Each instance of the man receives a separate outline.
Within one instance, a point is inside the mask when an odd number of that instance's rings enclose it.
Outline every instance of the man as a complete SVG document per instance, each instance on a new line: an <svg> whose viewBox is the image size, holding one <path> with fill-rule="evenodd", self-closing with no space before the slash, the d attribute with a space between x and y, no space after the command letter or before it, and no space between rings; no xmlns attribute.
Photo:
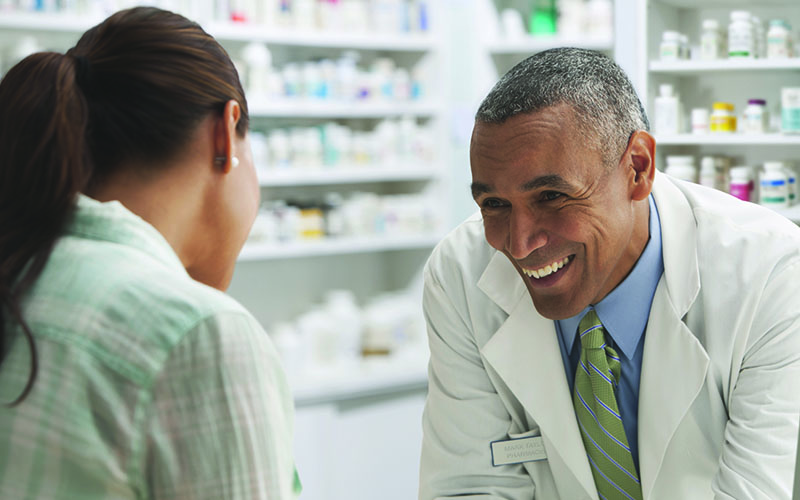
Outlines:
<svg viewBox="0 0 800 500"><path fill-rule="evenodd" d="M800 229L779 215L713 190L675 180L655 171L655 146L644 111L628 79L613 61L589 50L557 49L533 55L506 74L480 105L471 142L472 192L481 213L465 221L436 248L426 268L424 302L431 352L421 468L420 498L671 500L702 499L788 499L791 495L800 399Z"/></svg>

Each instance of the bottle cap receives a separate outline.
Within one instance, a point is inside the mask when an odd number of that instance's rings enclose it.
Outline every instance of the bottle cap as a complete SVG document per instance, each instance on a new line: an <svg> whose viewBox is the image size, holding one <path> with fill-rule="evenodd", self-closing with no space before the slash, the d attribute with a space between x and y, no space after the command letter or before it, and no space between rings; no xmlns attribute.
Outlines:
<svg viewBox="0 0 800 500"><path fill-rule="evenodd" d="M715 19L707 19L702 21L702 29L713 30L718 30L719 28L719 22Z"/></svg>
<svg viewBox="0 0 800 500"><path fill-rule="evenodd" d="M733 111L734 109L734 105L730 103L724 102L714 102L712 106L713 110L722 110Z"/></svg>
<svg viewBox="0 0 800 500"><path fill-rule="evenodd" d="M734 10L736 11L731 11L730 16L731 20L738 21L749 21L751 17L750 11Z"/></svg>
<svg viewBox="0 0 800 500"><path fill-rule="evenodd" d="M662 37L663 41L676 41L674 42L680 41L681 35L679 32L667 30L663 32Z"/></svg>
<svg viewBox="0 0 800 500"><path fill-rule="evenodd" d="M784 166L783 162L777 161L772 161L768 162L765 162L764 165L765 170L772 170L779 171L783 170Z"/></svg>
<svg viewBox="0 0 800 500"><path fill-rule="evenodd" d="M766 104L766 100L762 99L749 99L748 102L748 104L758 105L761 106L765 106Z"/></svg>
<svg viewBox="0 0 800 500"><path fill-rule="evenodd" d="M751 167L747 166L739 166L731 168L730 173L732 179L734 178L738 180L750 180L752 177L752 171Z"/></svg>
<svg viewBox="0 0 800 500"><path fill-rule="evenodd" d="M673 91L674 89L672 85L670 84L660 84L659 87L660 96L664 97L668 97L673 95Z"/></svg>

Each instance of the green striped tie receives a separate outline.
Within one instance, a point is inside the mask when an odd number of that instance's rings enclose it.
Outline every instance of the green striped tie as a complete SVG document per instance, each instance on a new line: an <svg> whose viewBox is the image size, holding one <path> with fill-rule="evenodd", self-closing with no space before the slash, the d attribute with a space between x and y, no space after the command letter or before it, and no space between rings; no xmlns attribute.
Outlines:
<svg viewBox="0 0 800 500"><path fill-rule="evenodd" d="M604 329L595 311L591 309L580 322L579 331L582 348L579 365L576 372L573 400L584 445L588 456L600 500L642 500L641 487L625 433L615 395L615 389L620 377L620 362L617 353L605 343Z"/></svg>

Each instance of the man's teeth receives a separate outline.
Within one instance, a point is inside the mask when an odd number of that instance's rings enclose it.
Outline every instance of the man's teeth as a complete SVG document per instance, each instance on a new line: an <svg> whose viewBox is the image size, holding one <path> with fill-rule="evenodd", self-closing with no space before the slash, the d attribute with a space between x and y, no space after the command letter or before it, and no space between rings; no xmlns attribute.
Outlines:
<svg viewBox="0 0 800 500"><path fill-rule="evenodd" d="M563 260L555 262L542 268L535 270L523 269L523 272L530 277L533 277L537 279L542 278L556 272L563 267L569 262L570 257L565 257Z"/></svg>

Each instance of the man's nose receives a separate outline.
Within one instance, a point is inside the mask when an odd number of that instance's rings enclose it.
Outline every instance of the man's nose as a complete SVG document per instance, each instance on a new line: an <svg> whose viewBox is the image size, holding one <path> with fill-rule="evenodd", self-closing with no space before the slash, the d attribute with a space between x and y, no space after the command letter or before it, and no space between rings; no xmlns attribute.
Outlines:
<svg viewBox="0 0 800 500"><path fill-rule="evenodd" d="M509 229L507 246L507 250L514 259L522 259L526 257L534 251L546 245L548 240L547 233L543 230L541 222L534 212L526 208L513 210L509 222Z"/></svg>

